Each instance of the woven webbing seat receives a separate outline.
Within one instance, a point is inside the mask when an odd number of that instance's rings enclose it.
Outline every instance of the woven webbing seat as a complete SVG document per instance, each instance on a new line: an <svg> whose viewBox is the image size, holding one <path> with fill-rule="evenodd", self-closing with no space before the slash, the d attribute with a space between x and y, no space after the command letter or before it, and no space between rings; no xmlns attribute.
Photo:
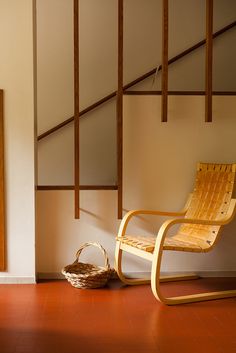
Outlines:
<svg viewBox="0 0 236 353"><path fill-rule="evenodd" d="M213 293L205 293L201 295L193 295L176 298L164 298L160 292L159 286L161 259L163 250L195 252L209 252L217 242L223 225L228 223L234 218L236 200L232 198L235 178L236 164L220 164L198 163L195 185L193 192L190 196L183 211L179 212L167 212L143 210L136 210L128 212L122 221L117 239L116 254L116 267L118 275L125 283L132 284L147 283L147 280L137 279L126 279L123 274L121 268L121 259L122 251L126 251L153 261L151 281L153 293L157 299L167 304L176 304L186 302L220 298L232 296L236 296L236 290ZM165 222L160 229L157 236L143 236L127 235L126 232L127 225L132 217L139 214L146 214L175 217ZM175 235L171 237L167 237L167 233L170 227L178 223L180 226ZM189 276L184 277L182 276L178 279L187 279ZM170 280L174 280L171 276Z"/></svg>
<svg viewBox="0 0 236 353"><path fill-rule="evenodd" d="M188 237L184 236L180 240L177 235L172 237L169 237L165 239L163 247L163 250L187 251L190 252L201 252L205 251L209 248L209 244L204 248L205 244L204 241L199 241L199 243L197 243L193 237L192 242L188 239L184 239ZM120 241L124 244L126 244L147 252L153 253L155 248L156 237L151 237L133 236L125 235Z"/></svg>

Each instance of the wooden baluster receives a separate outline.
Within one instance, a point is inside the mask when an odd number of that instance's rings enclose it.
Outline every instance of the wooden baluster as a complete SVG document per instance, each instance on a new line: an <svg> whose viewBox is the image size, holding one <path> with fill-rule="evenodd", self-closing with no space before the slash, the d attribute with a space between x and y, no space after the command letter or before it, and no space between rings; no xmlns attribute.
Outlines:
<svg viewBox="0 0 236 353"><path fill-rule="evenodd" d="M205 99L205 122L212 122L212 81L213 59L213 0L206 0L206 59L205 80L205 88L206 92Z"/></svg>
<svg viewBox="0 0 236 353"><path fill-rule="evenodd" d="M117 102L117 174L118 196L118 218L120 219L122 218L123 198L123 0L118 0L118 79Z"/></svg>
<svg viewBox="0 0 236 353"><path fill-rule="evenodd" d="M162 33L162 95L161 116L162 122L167 122L168 108L168 0L163 0L163 4Z"/></svg>
<svg viewBox="0 0 236 353"><path fill-rule="evenodd" d="M75 216L76 220L80 218L80 180L79 173L80 175L79 160L79 0L74 0L74 185L75 183L74 190Z"/></svg>
<svg viewBox="0 0 236 353"><path fill-rule="evenodd" d="M6 270L5 269L5 210L4 185L4 141L3 120L3 92L4 91L0 90L0 271Z"/></svg>

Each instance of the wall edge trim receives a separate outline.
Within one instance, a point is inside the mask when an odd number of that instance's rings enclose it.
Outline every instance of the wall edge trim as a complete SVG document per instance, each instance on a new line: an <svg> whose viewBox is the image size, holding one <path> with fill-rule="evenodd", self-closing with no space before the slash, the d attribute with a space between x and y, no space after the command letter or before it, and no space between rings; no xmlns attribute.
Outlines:
<svg viewBox="0 0 236 353"><path fill-rule="evenodd" d="M36 281L35 277L31 276L0 276L0 284L35 284L36 282Z"/></svg>

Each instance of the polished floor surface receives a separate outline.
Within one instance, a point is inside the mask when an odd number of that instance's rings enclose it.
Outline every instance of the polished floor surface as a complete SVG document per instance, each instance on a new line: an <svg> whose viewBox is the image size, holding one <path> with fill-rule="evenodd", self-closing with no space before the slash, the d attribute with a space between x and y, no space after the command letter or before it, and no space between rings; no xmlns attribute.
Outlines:
<svg viewBox="0 0 236 353"><path fill-rule="evenodd" d="M45 281L35 285L0 285L0 353L93 353L97 352L110 353L140 353L178 353L232 353L236 352L236 298L219 300L171 307L164 306L155 300L148 285L130 287L125 287L118 281L111 281L106 288L93 290L80 290L73 288L67 281ZM196 291L236 288L236 279L203 279L193 281L174 283L162 283L163 293L169 295L187 294Z"/></svg>

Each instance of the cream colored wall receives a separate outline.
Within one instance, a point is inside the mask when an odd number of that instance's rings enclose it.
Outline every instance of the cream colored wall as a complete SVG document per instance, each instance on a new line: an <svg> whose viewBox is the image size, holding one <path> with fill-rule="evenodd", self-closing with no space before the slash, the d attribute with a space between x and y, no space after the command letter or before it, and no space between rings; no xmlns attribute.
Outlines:
<svg viewBox="0 0 236 353"><path fill-rule="evenodd" d="M38 126L39 134L73 115L73 0L37 0L38 40ZM117 0L80 0L80 101L81 109L115 90L117 86ZM153 0L124 0L124 83L129 82L161 63L161 1ZM80 134L81 180L81 184L116 184L116 109L114 100L81 119ZM71 125L38 142L39 185L73 184L73 126ZM174 56L205 37L205 2L193 0L171 0L169 4L170 22L169 37L169 57ZM235 40L236 30L234 29L214 41L214 90L236 90L234 77L236 68L234 64L236 53ZM169 67L169 90L204 90L204 79L205 50L202 48ZM236 2L231 0L214 0L214 31L235 20ZM134 89L160 89L161 74L158 75L154 86L151 78Z"/></svg>
<svg viewBox="0 0 236 353"><path fill-rule="evenodd" d="M138 208L173 210L179 210L184 205L187 195L192 189L197 161L210 162L231 163L236 161L235 141L236 121L236 98L232 96L224 97L220 96L214 97L213 106L213 123L204 123L204 97L180 96L169 97L169 123L160 123L160 97L152 96L124 96L124 214L128 210ZM86 241L99 241L107 250L113 265L115 239L120 221L117 220L117 191L81 191L81 220L74 220L73 199L73 191L39 191L37 196L38 202L38 231L39 235L38 246L38 272L48 275L56 275L65 264L71 263L78 247ZM174 252L165 254L162 270L166 272L184 271L188 270L202 272L209 274L226 272L235 274L236 268L236 260L234 255L236 224L234 220L222 233L222 240L210 254L181 254ZM128 230L132 234L156 234L159 226L164 220L141 217L134 222ZM142 261L140 266L138 258L130 256L126 260L124 269L128 272L145 272L150 270L150 264ZM92 257L90 252L84 254L84 260L101 263L101 259L94 251Z"/></svg>
<svg viewBox="0 0 236 353"><path fill-rule="evenodd" d="M7 265L6 272L0 272L0 282L33 282L35 278L35 203L34 180L35 176L34 169L34 115L33 40L33 0L0 0L0 41L1 45L0 66L0 86L4 91L4 118L5 150L5 177L6 199L6 259Z"/></svg>
<svg viewBox="0 0 236 353"><path fill-rule="evenodd" d="M201 159L228 162L235 161L233 141L235 128L234 118L235 108L229 104L221 103L222 97L214 101L214 124L205 124L203 97L170 97L169 115L171 120L166 124L160 124L160 97L126 97L124 99L124 210L139 207L177 209L184 203L185 195L191 190L196 162ZM83 242L97 240L105 246L113 264L114 240L118 228L116 191L81 191L81 220L74 220L73 191L41 191L37 193L38 211L38 260L37 269L39 273L56 274L66 264L73 261L76 250ZM72 59L72 0L38 0L38 72L41 78L38 85L39 109L39 134L73 114L71 63ZM117 35L116 0L81 0L81 35L80 39L81 57L81 108L116 89L116 57ZM160 1L125 0L125 82L130 80L160 64L160 32ZM85 184L112 184L116 183L115 156L115 104L110 103L81 120L81 182ZM39 142L39 184L73 184L73 127L69 126ZM204 2L180 0L178 9L185 8L186 12L177 13L175 1L170 1L170 15L172 23L170 30L170 57L204 37ZM182 260L178 254L167 255L164 260L163 271L186 270L186 263L189 270L236 271L232 248L235 242L232 231L235 227L234 223L226 232L226 239L208 256L184 254ZM203 89L204 75L198 74L204 65L204 51L201 50L170 68L170 89ZM221 39L214 43L217 53L217 89L235 89L232 71L224 71L221 67L236 67L232 63L235 52L234 39L235 31L227 33L223 45ZM215 0L214 31L234 20L236 2ZM155 233L159 223L151 224L150 220L141 220L131 229L147 233ZM139 267L137 259L130 257L126 262L126 271L147 271L151 267L144 262ZM94 252L92 256L84 254L86 260L102 261ZM150 79L145 85L139 87L152 88L152 83ZM226 97L226 102L236 98Z"/></svg>
<svg viewBox="0 0 236 353"><path fill-rule="evenodd" d="M146 148L154 153L139 154L138 164L143 161L141 168L127 162L131 152L136 151L135 140L130 139L130 133L135 132L126 119L125 140L129 139L129 144L125 143L126 154L125 165L125 190L125 208L141 205L151 207L178 208L183 201L183 194L191 189L195 161L203 158L228 161L235 161L234 148L233 144L235 127L234 117L235 111L228 96L224 102L220 100L215 103L215 109L223 114L215 116L214 124L205 125L199 118L203 119L203 105L201 97L177 98L173 97L170 106L170 115L175 114L175 120L170 117L170 123L162 125L157 122L158 110L158 98L146 97L147 105L140 105L139 97L125 97L125 117L137 118L137 129L141 129ZM6 178L7 238L7 272L0 274L1 282L14 280L29 282L34 281L35 269L34 180L34 105L33 54L33 2L29 0L0 0L0 34L1 38L0 75L0 85L5 93L5 144ZM38 272L58 272L61 266L71 261L78 246L89 239L101 241L109 252L111 260L114 248L114 237L119 223L116 218L116 191L83 191L82 196L82 219L78 221L73 220L73 192L38 192ZM206 256L185 254L182 261L177 255L167 258L164 263L164 271L186 268L186 262L191 269L202 270L204 264L208 270L235 271L235 260L233 256L235 223L231 224L224 232L224 240L206 260ZM135 258L126 262L128 271L135 271L139 268ZM148 184L160 185L161 181L163 186L154 192L144 190L144 186ZM138 225L147 233L152 229L150 223L146 221ZM142 173L144 164L147 171L151 164L153 173ZM173 166L177 166L178 174L173 178ZM152 166L162 165L161 173ZM158 153L164 150L169 159ZM154 140L150 139L150 134L156 131ZM153 127L152 131L147 133L146 126ZM147 270L148 266L143 265L141 270ZM145 125L140 121L145 116ZM146 124L148 116L150 124ZM140 172L139 183L137 176ZM168 190L167 195L163 190Z"/></svg>
<svg viewBox="0 0 236 353"><path fill-rule="evenodd" d="M206 161L231 163L236 161L235 139L236 123L236 96L213 96L213 123L204 123L204 96L169 96L168 115L168 123L161 123L161 96L124 96L124 183L126 200L124 205L129 209L135 207L166 207L171 203L174 209L184 203L186 192L191 190L193 177L195 172L195 166L198 161ZM174 192L176 195L175 202L172 196Z"/></svg>
<svg viewBox="0 0 236 353"><path fill-rule="evenodd" d="M36 0L37 20L37 84L38 88L37 92L38 108L38 132L39 134L73 115L73 0Z"/></svg>
<svg viewBox="0 0 236 353"><path fill-rule="evenodd" d="M80 183L86 185L112 185L116 184L116 137L115 133L116 127L116 119L115 121L116 107L114 101L107 103L105 110L100 107L90 114L88 118L81 119L80 124ZM73 177L74 163L74 151L73 124L70 124L61 130L38 143L38 153L39 169L38 176L40 185L73 185L74 181Z"/></svg>
<svg viewBox="0 0 236 353"><path fill-rule="evenodd" d="M37 0L37 7L38 79L38 128L39 134L73 115L73 0ZM80 108L82 109L116 89L117 33L116 0L80 0ZM116 109L114 100L90 114L89 121L82 118L80 126L80 148L81 172L80 179L82 184L116 184L116 124L115 119ZM61 131L50 136L38 144L39 184L73 184L73 164L74 160L73 141L73 126L71 125ZM89 141L86 136L90 136Z"/></svg>
<svg viewBox="0 0 236 353"><path fill-rule="evenodd" d="M49 273L51 276L57 274L67 264L72 263L75 258L75 253L82 244L88 241L96 241L102 244L106 248L109 253L109 257L112 262L115 242L115 235L119 222L115 217L116 211L116 191L81 191L81 220L74 220L74 195L73 191L37 191L37 201L38 215L37 219L38 241L37 251L38 255L37 271L44 274ZM91 261L91 257L98 264L103 265L104 261L102 256L98 250L87 249L81 256L81 261Z"/></svg>
<svg viewBox="0 0 236 353"><path fill-rule="evenodd" d="M235 142L236 120L236 96L213 96L213 123L204 123L204 97L198 96L169 96L168 123L161 123L160 108L161 97L151 96L125 96L124 102L124 209L140 208L172 210L180 210L184 204L187 196L192 189L197 161L221 163L235 163L236 157ZM176 253L166 254L163 268L166 272L187 269L192 270L221 271L236 271L236 260L234 254L234 249L236 245L236 220L226 227L222 235L223 239L211 254L204 255L183 254L182 258ZM156 229L144 223L142 229L155 233Z"/></svg>

